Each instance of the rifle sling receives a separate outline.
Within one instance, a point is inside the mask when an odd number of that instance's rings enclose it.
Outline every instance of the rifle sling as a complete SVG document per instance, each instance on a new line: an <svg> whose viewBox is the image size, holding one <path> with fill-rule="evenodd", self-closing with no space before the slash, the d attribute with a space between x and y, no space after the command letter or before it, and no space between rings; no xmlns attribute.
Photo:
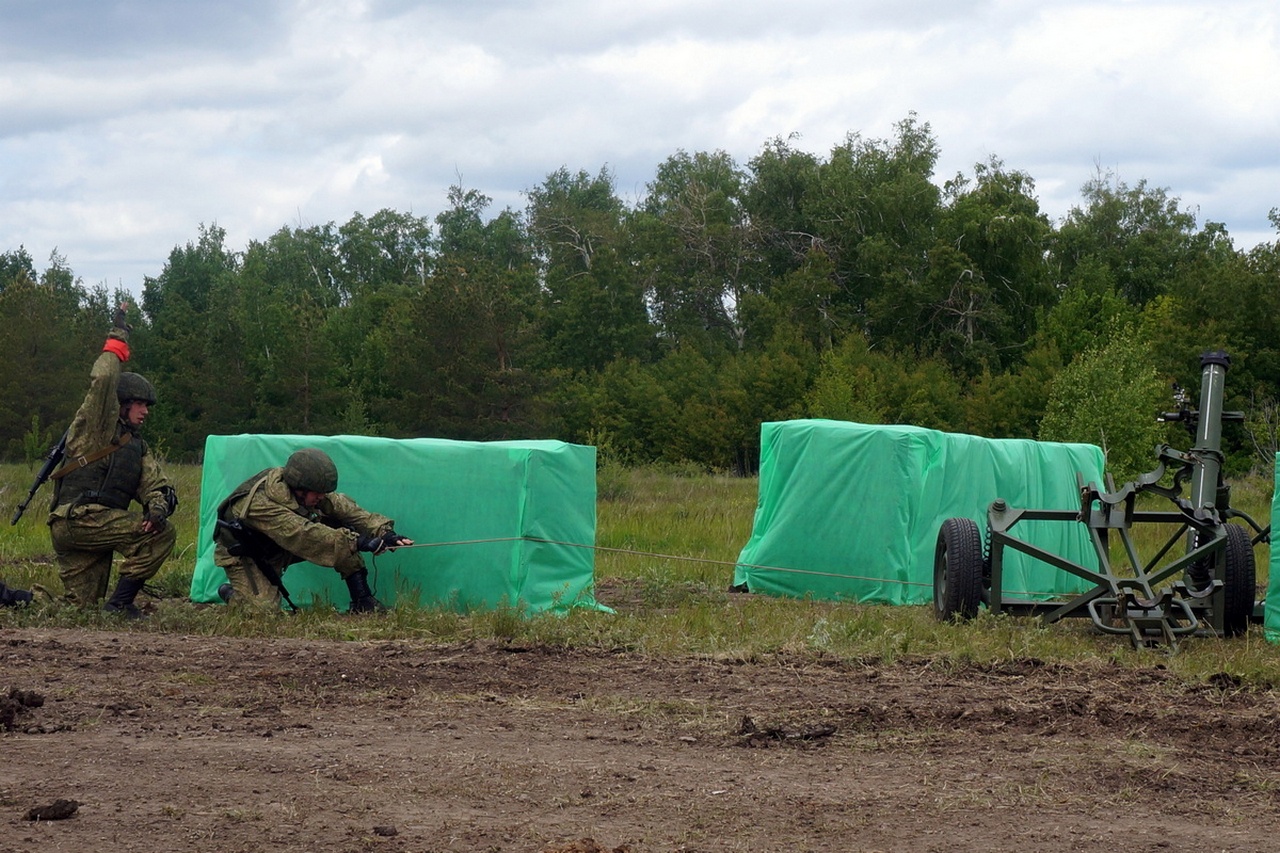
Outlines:
<svg viewBox="0 0 1280 853"><path fill-rule="evenodd" d="M50 478L56 480L61 479L73 471L80 469L109 455L120 449L131 440L132 434L125 431L118 443L110 444L103 448L87 455L77 457L73 460L69 460L64 466L51 474Z"/></svg>

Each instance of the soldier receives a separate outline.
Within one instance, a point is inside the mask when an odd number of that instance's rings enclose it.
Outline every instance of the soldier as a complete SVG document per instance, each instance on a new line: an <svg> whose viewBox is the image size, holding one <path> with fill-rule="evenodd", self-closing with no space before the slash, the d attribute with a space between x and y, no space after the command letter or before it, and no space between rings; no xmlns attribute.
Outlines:
<svg viewBox="0 0 1280 853"><path fill-rule="evenodd" d="M386 609L371 591L361 552L377 554L414 543L395 532L393 519L366 511L345 495L337 492L338 472L333 460L320 449L306 448L293 452L284 465L258 472L235 489L219 506L215 531L215 563L225 571L229 581L218 589L225 602L248 603L279 610L282 595L288 600L281 576L290 564L305 561L334 568L343 578L351 595L350 612L382 611Z"/></svg>
<svg viewBox="0 0 1280 853"><path fill-rule="evenodd" d="M64 465L52 474L54 489L48 522L66 599L84 608L95 604L106 596L114 552L123 555L117 586L102 609L136 619L141 614L134 601L145 582L156 574L173 549L177 534L169 519L178 504L177 494L139 432L157 398L152 384L136 373L122 371L121 365L130 358L125 303L115 313L114 326L93 366L89 390L67 433ZM142 507L141 514L128 509L134 501Z"/></svg>

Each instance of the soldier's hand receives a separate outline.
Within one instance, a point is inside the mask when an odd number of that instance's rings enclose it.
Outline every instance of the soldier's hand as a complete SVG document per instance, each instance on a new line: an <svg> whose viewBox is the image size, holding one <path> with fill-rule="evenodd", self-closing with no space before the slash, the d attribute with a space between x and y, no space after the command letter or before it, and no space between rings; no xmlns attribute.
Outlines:
<svg viewBox="0 0 1280 853"><path fill-rule="evenodd" d="M168 524L168 519L176 508L178 503L176 493L171 487L163 487L158 497L153 498L148 505L144 514L143 529L147 533L164 531Z"/></svg>
<svg viewBox="0 0 1280 853"><path fill-rule="evenodd" d="M132 327L127 323L127 314L130 304L128 301L122 301L116 308L113 314L113 327L127 331L131 331Z"/></svg>
<svg viewBox="0 0 1280 853"><path fill-rule="evenodd" d="M383 537L378 535L359 535L356 544L357 551L371 553L375 555L382 553L385 549L383 542Z"/></svg>
<svg viewBox="0 0 1280 853"><path fill-rule="evenodd" d="M393 550L398 547L412 545L414 541L397 533L393 530L388 530L382 536L383 547L387 550Z"/></svg>

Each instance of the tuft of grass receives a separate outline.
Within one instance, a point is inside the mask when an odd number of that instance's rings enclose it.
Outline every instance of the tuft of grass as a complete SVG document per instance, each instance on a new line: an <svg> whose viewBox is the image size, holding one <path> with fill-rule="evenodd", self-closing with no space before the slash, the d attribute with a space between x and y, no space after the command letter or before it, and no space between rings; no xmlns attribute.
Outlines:
<svg viewBox="0 0 1280 853"><path fill-rule="evenodd" d="M511 641L519 639L523 636L523 629L528 617L523 607L505 604L487 612L477 613L474 618L481 632L500 640Z"/></svg>

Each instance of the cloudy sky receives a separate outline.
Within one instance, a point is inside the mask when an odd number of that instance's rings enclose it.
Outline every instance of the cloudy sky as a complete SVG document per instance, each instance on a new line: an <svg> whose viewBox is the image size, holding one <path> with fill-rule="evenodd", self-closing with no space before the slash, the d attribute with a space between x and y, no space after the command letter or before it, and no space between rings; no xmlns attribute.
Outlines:
<svg viewBox="0 0 1280 853"><path fill-rule="evenodd" d="M931 127L941 149L938 182L994 156L1034 177L1042 209L1057 220L1079 201L1079 187L1101 169L1131 186L1141 180L1167 189L1204 222L1224 222L1239 249L1277 239L1266 214L1280 203L1280 6L1273 0L895 0L9 0L0 0L0 252L24 246L42 271L55 249L85 283L139 290L143 276L159 274L171 248L197 239L200 224L219 224L235 250L282 227L338 222L387 208L431 218L444 207L450 184L482 191L501 207L524 208L524 193L561 166L595 173L607 165L624 200L637 202L659 163L678 151L727 151L743 166L771 138L798 134L792 145L824 157L851 132L873 139L892 137L895 124L913 112Z"/></svg>

